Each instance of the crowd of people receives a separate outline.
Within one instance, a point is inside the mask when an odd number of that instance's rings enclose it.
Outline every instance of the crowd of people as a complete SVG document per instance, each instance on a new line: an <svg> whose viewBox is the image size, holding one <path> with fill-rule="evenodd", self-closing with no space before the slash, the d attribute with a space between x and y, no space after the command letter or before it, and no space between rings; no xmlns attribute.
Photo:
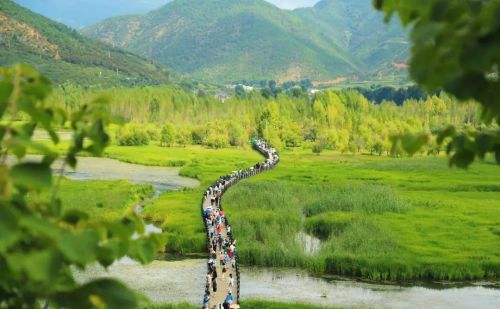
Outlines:
<svg viewBox="0 0 500 309"><path fill-rule="evenodd" d="M239 274L237 256L237 243L232 234L228 220L221 205L221 198L225 191L240 180L244 179L272 168L279 162L279 157L277 151L271 147L261 138L253 142L254 148L263 154L266 158L265 162L258 163L247 169L235 171L228 175L220 177L217 181L206 190L202 202L202 213L207 234L207 239L209 258L207 266L207 270L205 289L205 293L203 301L203 309L222 309L239 308L237 306L239 295ZM217 297L219 288L225 297ZM237 295L235 300L234 291Z"/></svg>

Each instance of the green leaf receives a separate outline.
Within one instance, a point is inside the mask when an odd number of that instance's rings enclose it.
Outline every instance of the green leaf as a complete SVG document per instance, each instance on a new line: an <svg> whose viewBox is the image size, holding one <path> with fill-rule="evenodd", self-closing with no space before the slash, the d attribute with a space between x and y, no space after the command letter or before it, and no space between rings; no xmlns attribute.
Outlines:
<svg viewBox="0 0 500 309"><path fill-rule="evenodd" d="M14 184L18 187L29 189L33 189L38 190L44 188L50 187L52 184L52 174L51 170L49 166L45 164L39 163L27 162L29 163L21 163L14 166L10 171L10 175Z"/></svg>
<svg viewBox="0 0 500 309"><path fill-rule="evenodd" d="M86 284L69 292L56 295L53 300L58 305L66 308L81 309L96 308L94 307L108 308L133 309L137 308L138 304L137 298L134 292L118 281L110 279L99 279Z"/></svg>
<svg viewBox="0 0 500 309"><path fill-rule="evenodd" d="M0 118L4 113L8 105L10 97L13 91L13 86L11 82L7 80L1 80L0 83Z"/></svg>
<svg viewBox="0 0 500 309"><path fill-rule="evenodd" d="M475 154L473 151L464 149L465 150L458 151L451 157L450 162L450 166L455 166L459 168L466 169L474 160Z"/></svg>
<svg viewBox="0 0 500 309"><path fill-rule="evenodd" d="M448 137L454 137L456 134L456 129L452 126L450 126L445 129L439 132L439 133L436 140L438 145L442 145L443 141Z"/></svg>
<svg viewBox="0 0 500 309"><path fill-rule="evenodd" d="M495 145L494 144L495 157L497 164L500 164L500 143L499 143Z"/></svg>
<svg viewBox="0 0 500 309"><path fill-rule="evenodd" d="M63 215L62 220L67 223L72 225L76 225L80 222L83 221L87 221L89 217L87 213L81 211L76 209L70 209L66 211L65 211Z"/></svg>
<svg viewBox="0 0 500 309"><path fill-rule="evenodd" d="M100 264L106 267L110 266L115 260L124 256L125 256L128 250L129 240L123 241L119 239L113 238L102 243L98 249L97 258Z"/></svg>
<svg viewBox="0 0 500 309"><path fill-rule="evenodd" d="M63 263L63 259L56 251L48 249L48 250L35 251L19 253L15 253L7 255L7 263L10 270L19 275L26 275L32 280L38 282L50 282L56 277Z"/></svg>
<svg viewBox="0 0 500 309"><path fill-rule="evenodd" d="M424 145L428 144L430 138L428 134L424 134L412 135L411 134L403 136L402 141L402 146L405 151L411 156L412 156L420 150L421 150Z"/></svg>
<svg viewBox="0 0 500 309"><path fill-rule="evenodd" d="M20 239L21 234L18 228L18 217L11 208L5 205L0 205L0 252L3 252Z"/></svg>
<svg viewBox="0 0 500 309"><path fill-rule="evenodd" d="M20 218L19 223L24 229L26 229L31 236L50 238L51 240L55 240L60 236L61 230L50 222L39 217L31 216L24 216Z"/></svg>
<svg viewBox="0 0 500 309"><path fill-rule="evenodd" d="M133 259L138 261L144 264L148 263L154 260L156 256L157 249L152 241L148 238L142 238L132 241L129 247L128 255Z"/></svg>
<svg viewBox="0 0 500 309"><path fill-rule="evenodd" d="M96 256L98 247L99 237L97 231L93 230L87 230L80 232L80 231L73 233L65 233L58 241L58 246L64 256L72 262L82 266L88 263L96 260Z"/></svg>

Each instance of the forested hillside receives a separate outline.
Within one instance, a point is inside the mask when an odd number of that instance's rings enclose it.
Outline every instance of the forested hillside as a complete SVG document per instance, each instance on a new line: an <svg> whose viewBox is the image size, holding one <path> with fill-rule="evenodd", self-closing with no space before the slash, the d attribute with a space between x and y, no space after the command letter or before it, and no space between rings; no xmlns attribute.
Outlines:
<svg viewBox="0 0 500 309"><path fill-rule="evenodd" d="M84 85L148 85L168 83L171 71L154 64L149 60L140 57L133 54L81 36L78 32L58 23L34 13L20 6L9 0L1 0L0 5L0 66L6 66L21 62L32 65L44 73L56 83L64 83L68 81Z"/></svg>
<svg viewBox="0 0 500 309"><path fill-rule="evenodd" d="M222 81L274 79L280 81L307 79L325 82L339 80L349 81L404 78L406 71L406 59L407 47L404 33L396 22L388 27L380 20L380 16L374 11L369 0L323 0L314 7L292 11L280 9L262 0L175 0L158 9L147 14L112 18L84 29L83 34L118 46L195 76L211 80Z"/></svg>
<svg viewBox="0 0 500 309"><path fill-rule="evenodd" d="M383 22L383 14L374 10L369 0L323 0L311 8L298 9L293 12L307 24L320 32L345 50L353 57L363 64L363 69L380 77L395 75L402 77L406 74L406 65L409 47L407 33L403 31L399 20L395 17L389 25Z"/></svg>

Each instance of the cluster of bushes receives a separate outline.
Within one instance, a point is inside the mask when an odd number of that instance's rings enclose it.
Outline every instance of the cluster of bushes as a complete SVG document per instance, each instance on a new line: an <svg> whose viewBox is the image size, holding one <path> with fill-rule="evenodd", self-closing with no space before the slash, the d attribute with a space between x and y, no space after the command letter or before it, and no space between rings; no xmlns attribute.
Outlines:
<svg viewBox="0 0 500 309"><path fill-rule="evenodd" d="M172 147L174 146L183 147L187 145L203 145L212 148L223 148L231 146L244 146L249 143L250 135L241 125L229 122L219 121L214 121L201 126L191 127L176 127L172 124L168 123L162 126L154 124L129 123L121 127L116 130L116 144L122 146L140 146L147 145L151 142L155 142L164 147Z"/></svg>
<svg viewBox="0 0 500 309"><path fill-rule="evenodd" d="M135 146L148 145L151 139L151 137L145 129L139 125L135 124L129 124L122 127L117 131L116 136L117 144L121 146Z"/></svg>

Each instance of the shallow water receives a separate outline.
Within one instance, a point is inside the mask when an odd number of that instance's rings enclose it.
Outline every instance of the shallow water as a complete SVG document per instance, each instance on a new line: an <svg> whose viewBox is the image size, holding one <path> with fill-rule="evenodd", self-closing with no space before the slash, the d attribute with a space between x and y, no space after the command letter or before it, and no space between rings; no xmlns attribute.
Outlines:
<svg viewBox="0 0 500 309"><path fill-rule="evenodd" d="M199 186L199 181L195 179L179 176L179 168L147 166L140 165L121 162L120 161L107 158L79 157L77 169L65 168L63 175L68 178L75 180L128 180L136 184L150 184L154 187L157 194L166 191L179 190L185 187L195 187ZM56 161L53 166L57 174L61 169L62 161ZM40 156L29 156L25 159L31 161L36 161L40 160ZM9 158L9 162L13 162L13 158Z"/></svg>
<svg viewBox="0 0 500 309"><path fill-rule="evenodd" d="M255 299L272 300L293 303L308 303L323 306L336 306L362 308L424 308L428 309L437 308L500 308L500 290L481 286L440 289L435 289L423 287L405 287L394 285L371 284L349 280L332 280L314 277L300 270L286 269L269 269L257 267L241 267L241 299ZM84 282L90 279L107 276L119 279L157 303L174 302L188 302L199 306L203 295L203 285L206 268L206 259L191 259L176 261L156 261L146 266L142 266L128 259L122 259L106 271L101 267L93 266L84 272L77 271L76 276L79 281Z"/></svg>
<svg viewBox="0 0 500 309"><path fill-rule="evenodd" d="M330 280L314 277L298 270L253 268L242 268L241 289L241 298L273 300L285 302L295 302L310 303L325 306L335 306L365 308L490 308L500 308L500 290L480 286L456 288L438 289L423 287L405 287L394 285L386 285L366 283L349 280Z"/></svg>
<svg viewBox="0 0 500 309"><path fill-rule="evenodd" d="M96 265L88 267L85 271L74 270L74 274L78 282L85 282L94 279L104 277L109 277L119 279L133 289L145 295L152 301L156 303L169 303L188 302L196 305L200 304L203 297L204 289L204 274L206 271L206 259L192 259L176 261L154 261L148 265L144 266L128 258L124 258L114 264L106 270L100 266Z"/></svg>

